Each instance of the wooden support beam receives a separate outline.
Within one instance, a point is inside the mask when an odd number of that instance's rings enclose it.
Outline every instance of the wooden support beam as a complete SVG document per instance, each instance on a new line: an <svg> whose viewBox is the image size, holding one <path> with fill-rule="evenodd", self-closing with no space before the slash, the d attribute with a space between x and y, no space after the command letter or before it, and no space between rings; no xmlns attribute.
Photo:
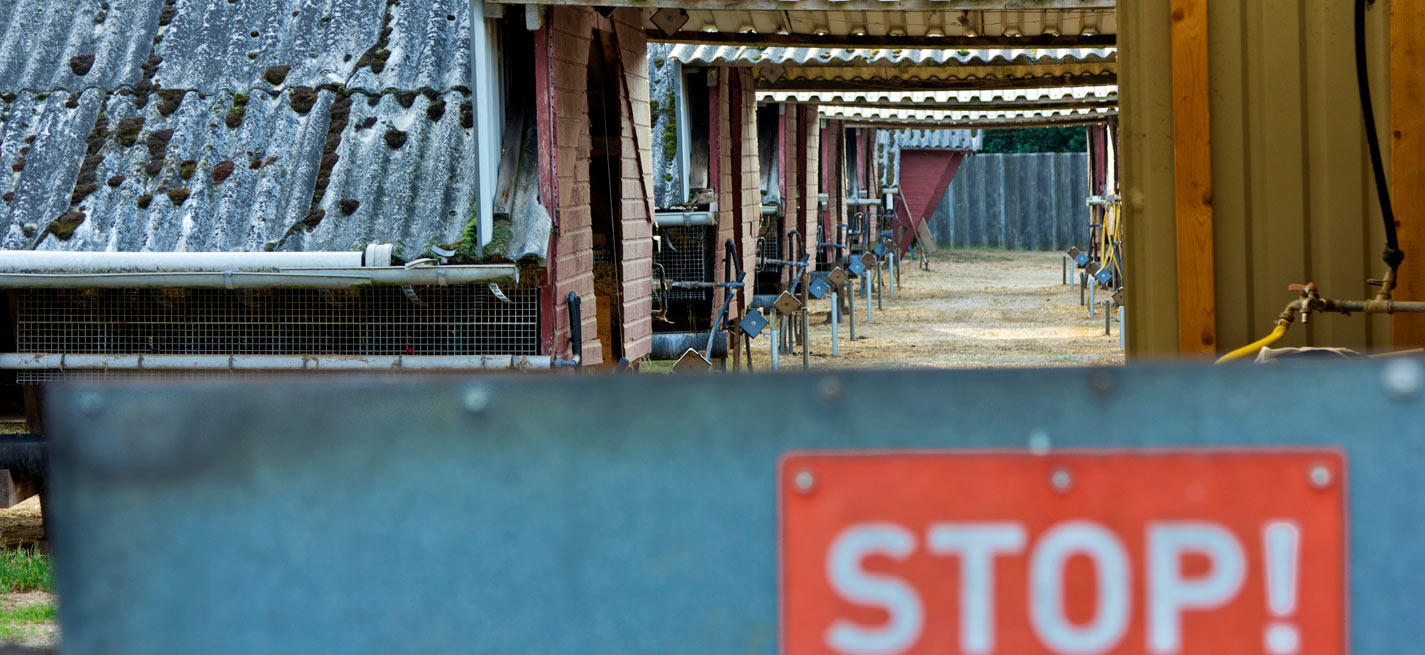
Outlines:
<svg viewBox="0 0 1425 655"><path fill-rule="evenodd" d="M1398 285L1395 296L1399 300L1425 300L1425 114L1419 110L1425 103L1425 69L1419 65L1425 55L1425 4L1417 0L1391 0L1391 87L1392 183L1393 203L1398 223L1399 246L1408 255L1398 272ZM1425 348L1425 315L1402 313L1393 317L1393 343L1396 348Z"/></svg>
<svg viewBox="0 0 1425 655"><path fill-rule="evenodd" d="M1215 355L1217 350L1216 324L1209 88L1207 0L1171 0L1171 33L1175 186L1177 279L1179 318L1179 344L1181 356L1187 357Z"/></svg>

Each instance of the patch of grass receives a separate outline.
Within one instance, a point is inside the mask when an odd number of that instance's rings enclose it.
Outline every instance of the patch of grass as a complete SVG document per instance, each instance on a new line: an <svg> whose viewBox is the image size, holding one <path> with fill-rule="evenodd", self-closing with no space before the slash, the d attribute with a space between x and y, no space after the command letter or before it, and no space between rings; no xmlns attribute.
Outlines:
<svg viewBox="0 0 1425 655"><path fill-rule="evenodd" d="M0 611L0 623L7 624L13 624L40 623L52 621L56 618L56 609L52 603L36 603L22 606L9 610Z"/></svg>
<svg viewBox="0 0 1425 655"><path fill-rule="evenodd" d="M45 602L20 606L13 609L0 611L0 642L19 643L26 642L43 633L43 625L56 621L56 610L52 603Z"/></svg>
<svg viewBox="0 0 1425 655"><path fill-rule="evenodd" d="M0 593L6 593L30 591L53 591L53 574L47 555L37 546L0 550Z"/></svg>
<svg viewBox="0 0 1425 655"><path fill-rule="evenodd" d="M641 363L639 369L640 373L649 374L671 374L676 361L668 360L648 360Z"/></svg>

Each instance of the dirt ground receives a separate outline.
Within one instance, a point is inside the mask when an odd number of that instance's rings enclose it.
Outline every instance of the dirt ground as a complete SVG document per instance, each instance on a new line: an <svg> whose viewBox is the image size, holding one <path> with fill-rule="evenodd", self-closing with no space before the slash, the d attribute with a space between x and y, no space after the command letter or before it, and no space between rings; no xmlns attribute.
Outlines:
<svg viewBox="0 0 1425 655"><path fill-rule="evenodd" d="M931 256L930 271L922 271L917 263L907 262L902 268L902 283L893 297L887 292L882 299L884 309L873 311L873 323L865 324L865 298L856 298L857 340L852 343L844 316L840 328L840 357L831 358L831 329L827 301L812 301L811 332L812 368L965 368L1110 366L1124 364L1116 319L1110 336L1105 336L1101 303L1093 318L1079 302L1079 293L1062 284L1062 253L975 251L941 251ZM766 337L754 341L753 362L758 371L767 369L770 345ZM781 370L801 370L800 349L796 356L783 356Z"/></svg>

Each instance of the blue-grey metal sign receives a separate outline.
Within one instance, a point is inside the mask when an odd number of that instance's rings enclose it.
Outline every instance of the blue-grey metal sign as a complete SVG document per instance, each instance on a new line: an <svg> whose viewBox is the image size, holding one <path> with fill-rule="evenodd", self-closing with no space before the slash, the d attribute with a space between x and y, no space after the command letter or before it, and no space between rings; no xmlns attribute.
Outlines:
<svg viewBox="0 0 1425 655"><path fill-rule="evenodd" d="M1414 653L1425 633L1425 370L1414 360L1381 364L940 372L685 378L656 376L333 379L70 386L51 393L53 546L65 651L77 653L424 652L553 654L580 653L775 653L777 646L776 476L779 457L790 451L950 448L1043 452L1063 449L1333 446L1344 451L1349 471L1350 641L1354 653Z"/></svg>

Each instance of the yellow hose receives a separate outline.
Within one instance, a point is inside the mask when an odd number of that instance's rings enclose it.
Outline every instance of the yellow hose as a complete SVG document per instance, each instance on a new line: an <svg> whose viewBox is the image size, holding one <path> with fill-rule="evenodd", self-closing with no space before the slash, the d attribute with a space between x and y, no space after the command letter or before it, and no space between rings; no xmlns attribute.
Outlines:
<svg viewBox="0 0 1425 655"><path fill-rule="evenodd" d="M1237 360L1257 354L1263 348L1270 346L1279 340L1286 334L1289 325L1286 321L1278 319L1276 326L1269 335L1253 343L1228 353L1217 360L1216 364L1220 364Z"/></svg>

